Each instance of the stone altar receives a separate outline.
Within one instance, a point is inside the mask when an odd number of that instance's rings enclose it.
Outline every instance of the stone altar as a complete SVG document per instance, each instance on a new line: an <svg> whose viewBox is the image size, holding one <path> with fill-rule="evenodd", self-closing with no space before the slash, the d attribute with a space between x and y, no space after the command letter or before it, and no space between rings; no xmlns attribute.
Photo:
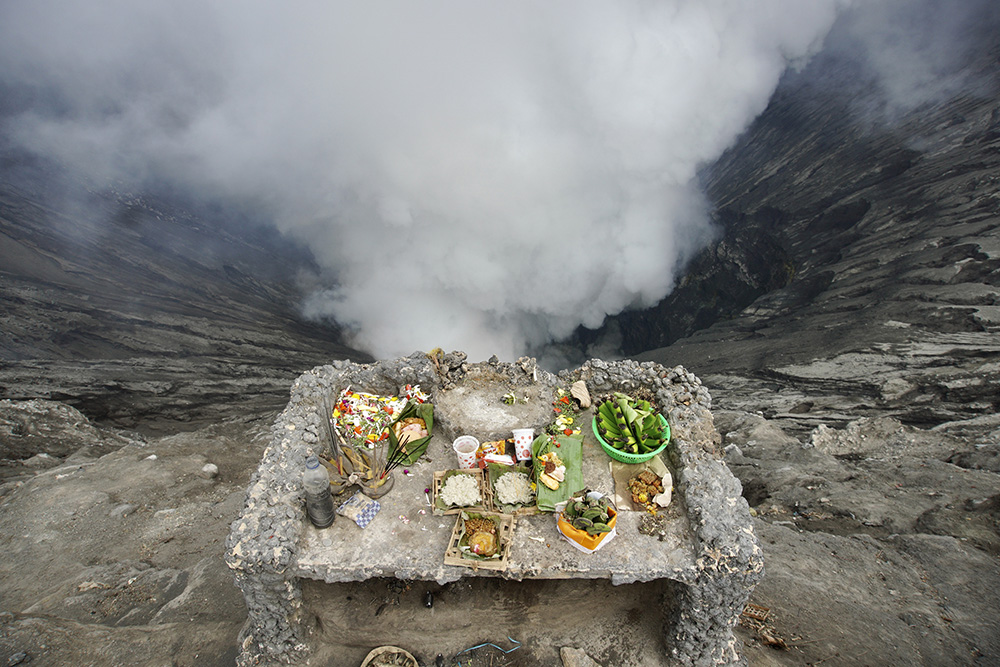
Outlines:
<svg viewBox="0 0 1000 667"><path fill-rule="evenodd" d="M622 586L646 582L665 582L662 665L742 665L733 629L754 585L763 574L763 561L740 485L717 455L718 436L713 425L709 393L695 376L679 366L669 370L655 363L589 361L578 368L555 375L539 369L531 358L507 364L496 359L470 365L462 353L414 355L363 366L344 361L312 369L295 380L288 405L273 425L273 439L251 481L243 511L232 527L227 544L227 561L248 604L249 618L241 637L240 665L305 661L311 642L302 592L303 583L335 585L378 578L433 581L442 584L467 578L500 577L512 581L595 579ZM460 433L471 433L481 440L507 438L512 428L532 425L538 432L551 421L555 390L583 378L593 395L645 386L655 393L673 432L666 459L674 475L674 496L663 531L654 537L637 530L644 512L621 511L616 539L594 554L583 554L559 538L551 513L518 518L508 568L503 573L444 565L442 558L456 517L433 515L424 494L434 471L458 467L449 443ZM326 447L320 407L322 399L347 388L394 396L404 384L420 385L435 405L434 436L424 458L408 468L409 476L397 469L393 489L380 499L382 510L365 530L341 516L330 529L316 530L305 520L300 476L305 457ZM609 461L585 423L583 427L585 484L591 489L612 493ZM512 390L519 401L507 406L500 398Z"/></svg>

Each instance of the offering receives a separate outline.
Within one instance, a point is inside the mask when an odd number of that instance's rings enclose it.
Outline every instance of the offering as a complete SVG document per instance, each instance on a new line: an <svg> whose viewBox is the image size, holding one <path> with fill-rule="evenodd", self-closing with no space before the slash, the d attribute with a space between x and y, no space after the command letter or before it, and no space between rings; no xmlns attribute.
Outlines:
<svg viewBox="0 0 1000 667"><path fill-rule="evenodd" d="M349 460L354 472L349 475L350 482L360 484L364 493L372 497L379 497L392 488L392 470L403 464L411 463L421 456L429 443L433 417L433 405L426 403L427 397L417 386L405 385L400 396L392 397L354 391L349 387L342 391L332 409L331 418L323 417L324 422L329 421L329 435L339 476L343 477L343 456ZM413 417L422 420L428 434L401 444L394 429L395 423ZM324 400L324 412L331 408Z"/></svg>
<svg viewBox="0 0 1000 667"><path fill-rule="evenodd" d="M428 436L428 433L425 420L418 417L409 417L398 421L393 426L393 430L397 441L400 445L404 445L408 443Z"/></svg>
<svg viewBox="0 0 1000 667"><path fill-rule="evenodd" d="M486 497L483 471L479 469L463 470L438 471L434 473L432 510L434 514L457 514L463 509L486 510Z"/></svg>
<svg viewBox="0 0 1000 667"><path fill-rule="evenodd" d="M496 498L499 503L504 505L525 504L534 502L535 494L528 476L522 472L508 472L501 475L495 484Z"/></svg>
<svg viewBox="0 0 1000 667"><path fill-rule="evenodd" d="M532 467L525 465L511 466L489 463L486 469L488 483L487 488L491 495L490 500L490 507L494 511L506 514L525 515L537 513L535 484L532 479Z"/></svg>
<svg viewBox="0 0 1000 667"><path fill-rule="evenodd" d="M418 661L407 651L401 648L394 646L383 646L372 650L361 665L361 667L419 667Z"/></svg>
<svg viewBox="0 0 1000 667"><path fill-rule="evenodd" d="M579 435L581 430L578 422L581 406L564 388L558 388L555 399L552 403L555 418L545 429L547 433L554 435Z"/></svg>
<svg viewBox="0 0 1000 667"><path fill-rule="evenodd" d="M629 464L618 461L612 461L610 467L615 489L613 501L617 508L629 510L646 511L654 514L670 505L671 500L673 481L671 473L659 455L639 464Z"/></svg>
<svg viewBox="0 0 1000 667"><path fill-rule="evenodd" d="M613 538L617 514L614 504L604 495L585 490L571 496L561 508L558 515L557 526L561 534L580 550L591 552L595 551L607 540Z"/></svg>
<svg viewBox="0 0 1000 667"><path fill-rule="evenodd" d="M628 482L628 488L633 502L638 506L643 507L649 510L655 510L658 506L655 498L664 492L663 484L661 479L649 469L645 469L631 478Z"/></svg>
<svg viewBox="0 0 1000 667"><path fill-rule="evenodd" d="M480 515L475 517L463 516L463 526L464 534L459 543L462 553L471 557L491 558L497 555L498 547L497 524L495 520Z"/></svg>
<svg viewBox="0 0 1000 667"><path fill-rule="evenodd" d="M444 558L444 564L501 571L506 569L511 545L511 538L514 526L514 516L484 512L463 511L457 519Z"/></svg>
<svg viewBox="0 0 1000 667"><path fill-rule="evenodd" d="M395 419L389 432L389 437L392 452L400 452L399 458L402 464L411 465L425 452L430 441L433 428L433 404L426 402L425 396L421 395L411 396L413 389L406 394L410 397L403 409L395 413Z"/></svg>
<svg viewBox="0 0 1000 667"><path fill-rule="evenodd" d="M557 490L565 478L566 467L563 462L556 453L551 451L539 457L542 467L538 479L550 489Z"/></svg>
<svg viewBox="0 0 1000 667"><path fill-rule="evenodd" d="M485 442L479 447L477 455L480 467L484 467L490 463L496 463L509 466L513 466L515 462L514 447L514 442L511 438L502 440Z"/></svg>
<svg viewBox="0 0 1000 667"><path fill-rule="evenodd" d="M533 444L533 464L535 479L540 481L536 487L536 505L540 511L554 512L556 504L569 498L571 494L584 488L582 472L582 438L578 436L552 436L544 434L536 438ZM562 482L553 476L560 466L564 466ZM542 479L542 474L547 474L557 488L553 488ZM546 473L547 462L553 466L550 472ZM554 458L547 454L554 454Z"/></svg>
<svg viewBox="0 0 1000 667"><path fill-rule="evenodd" d="M333 408L332 415L335 421L335 426L348 445L360 450L373 448L374 444L387 439L388 435L387 430L390 424L399 417L412 399L416 403L423 403L428 397L416 387L408 385L401 396L384 396L363 392L357 392L348 387L341 392Z"/></svg>
<svg viewBox="0 0 1000 667"><path fill-rule="evenodd" d="M598 406L593 421L594 432L603 448L612 458L629 463L638 463L649 459L664 448L669 440L670 432L666 420L656 411L648 400L634 398L617 391L613 396L605 398Z"/></svg>
<svg viewBox="0 0 1000 667"><path fill-rule="evenodd" d="M478 480L469 475L453 475L444 482L440 495L441 500L445 505L454 506L472 506L482 501Z"/></svg>

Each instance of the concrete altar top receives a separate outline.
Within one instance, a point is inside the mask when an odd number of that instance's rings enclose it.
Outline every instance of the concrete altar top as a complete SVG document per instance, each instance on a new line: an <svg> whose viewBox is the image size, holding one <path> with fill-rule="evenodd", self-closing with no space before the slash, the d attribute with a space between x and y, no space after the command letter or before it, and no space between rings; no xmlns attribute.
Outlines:
<svg viewBox="0 0 1000 667"><path fill-rule="evenodd" d="M606 578L617 584L664 578L680 580L690 579L696 564L696 550L687 514L678 507L683 501L676 493L669 507L664 511L666 533L663 538L639 533L640 518L647 513L619 507L615 537L594 553L582 553L559 534L553 512L516 517L507 570L502 572L480 568L445 565L442 561L458 515L433 515L423 489L432 487L433 472L457 468L457 459L451 449L451 440L441 436L434 436L422 461L408 468L410 477L396 469L393 488L380 499L381 511L364 530L347 518L339 515L331 527L316 530L303 516L302 537L294 567L296 576L332 582L358 581L381 576L392 576L402 579L434 580L441 584L471 576L497 576L518 580L526 578ZM587 488L610 495L614 492L609 459L590 430L589 412L582 417L584 483Z"/></svg>

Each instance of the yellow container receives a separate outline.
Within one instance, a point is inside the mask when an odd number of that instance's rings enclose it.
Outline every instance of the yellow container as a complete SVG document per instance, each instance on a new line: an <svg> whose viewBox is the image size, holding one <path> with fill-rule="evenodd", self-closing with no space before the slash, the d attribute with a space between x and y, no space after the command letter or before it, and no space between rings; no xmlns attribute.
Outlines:
<svg viewBox="0 0 1000 667"><path fill-rule="evenodd" d="M557 520L558 528L563 535L572 540L588 551L594 551L611 532L601 533L591 536L587 531L575 528L570 522L565 519L561 511ZM614 529L618 512L612 507L608 507L608 512L609 518L608 525Z"/></svg>

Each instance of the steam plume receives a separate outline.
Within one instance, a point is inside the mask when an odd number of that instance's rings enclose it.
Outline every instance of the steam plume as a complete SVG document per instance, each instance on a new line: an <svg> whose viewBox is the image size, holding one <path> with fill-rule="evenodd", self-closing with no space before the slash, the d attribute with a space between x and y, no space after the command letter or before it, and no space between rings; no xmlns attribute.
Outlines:
<svg viewBox="0 0 1000 667"><path fill-rule="evenodd" d="M720 154L765 106L786 65L816 49L837 15L835 0L695 0L599 2L201 2L139 3L123 0L86 4L38 0L5 4L0 13L0 77L9 95L3 130L22 144L102 177L171 183L207 197L254 202L282 231L308 242L325 271L328 289L315 291L302 307L312 317L331 317L356 329L357 344L381 357L436 347L511 358L629 306L654 304L670 290L682 262L713 235L694 178L697 169Z"/></svg>

